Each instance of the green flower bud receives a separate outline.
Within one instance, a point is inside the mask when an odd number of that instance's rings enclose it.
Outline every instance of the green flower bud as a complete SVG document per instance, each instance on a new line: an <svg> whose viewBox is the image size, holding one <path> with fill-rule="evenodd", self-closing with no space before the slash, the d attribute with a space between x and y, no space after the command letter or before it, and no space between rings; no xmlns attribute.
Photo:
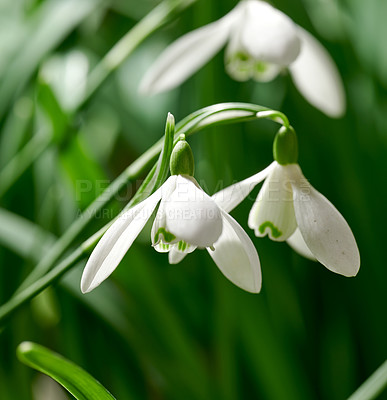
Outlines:
<svg viewBox="0 0 387 400"><path fill-rule="evenodd" d="M193 176L194 172L194 159L192 151L190 146L185 140L185 136L181 135L179 140L173 149L170 160L170 169L171 175L184 175Z"/></svg>
<svg viewBox="0 0 387 400"><path fill-rule="evenodd" d="M287 128L283 125L277 133L274 140L273 147L273 154L274 158L279 164L284 165L290 164L297 163L298 157L298 145L296 133L292 127Z"/></svg>

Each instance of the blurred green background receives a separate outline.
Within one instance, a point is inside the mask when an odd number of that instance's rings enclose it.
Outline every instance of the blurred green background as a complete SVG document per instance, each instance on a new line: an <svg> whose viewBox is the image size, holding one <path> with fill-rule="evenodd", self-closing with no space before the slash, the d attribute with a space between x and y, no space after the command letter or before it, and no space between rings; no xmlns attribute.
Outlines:
<svg viewBox="0 0 387 400"><path fill-rule="evenodd" d="M62 279L14 314L0 333L0 400L72 398L17 361L14 350L22 340L31 340L55 350L85 368L119 399L258 399L267 400L320 399L339 400L347 398L385 359L387 354L387 268L385 255L387 179L387 24L387 4L386 0L277 0L272 3L313 34L323 43L336 61L345 84L348 106L346 116L333 121L312 107L302 98L286 74L267 84L233 82L224 71L223 51L178 89L148 99L135 92L145 70L172 39L225 15L237 2L230 0L200 0L147 40L75 111L83 92L82 78L137 21L158 3L154 1L114 0L1 0L0 5L0 185L0 304L6 302L56 239L104 189L124 169L162 136L168 110L179 120L195 110L211 104L228 101L252 102L283 111L289 118L299 135L300 164L308 180L340 210L354 231L363 261L357 278L343 278L297 255L285 244L256 238L247 226L247 216L258 189L232 213L250 235L261 257L264 287L259 295L249 294L229 283L204 251L196 251L178 265L169 265L166 256L155 252L150 245L150 224L141 234L111 278L86 297L78 289L84 261ZM190 138L196 161L196 177L208 192L254 174L272 161L271 144L277 125L272 122L259 121L208 129ZM109 208L95 216L95 221L80 239L85 239L118 213L139 185L134 182ZM22 149L34 163L18 176L23 160L13 157Z"/></svg>

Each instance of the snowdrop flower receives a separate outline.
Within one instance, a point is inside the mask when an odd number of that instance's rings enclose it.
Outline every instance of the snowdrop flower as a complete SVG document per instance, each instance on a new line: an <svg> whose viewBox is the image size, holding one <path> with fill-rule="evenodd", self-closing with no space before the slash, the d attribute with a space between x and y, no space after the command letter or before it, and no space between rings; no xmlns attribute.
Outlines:
<svg viewBox="0 0 387 400"><path fill-rule="evenodd" d="M345 95L341 79L336 67L329 54L325 49L312 35L296 24L287 16L264 1L256 0L243 0L237 6L221 19L182 36L165 50L145 75L140 84L140 92L147 94L155 94L176 87L198 70L228 42L225 55L226 70L232 78L242 82L251 78L263 82L272 80L283 70L288 69L298 90L310 103L331 117L340 117L345 112Z"/></svg>
<svg viewBox="0 0 387 400"><path fill-rule="evenodd" d="M115 221L98 243L88 261L84 270L81 282L81 289L83 293L90 292L107 278L116 268L152 214L159 203L159 207L151 231L152 246L159 252L169 252L169 262L173 264L178 263L187 254L198 248L205 248L221 271L230 281L249 292L258 293L261 287L261 275L260 264L257 252L252 242L246 233L235 220L216 204L214 200L203 191L193 176L193 157L188 143L184 141L179 141L172 152L171 161L171 175L160 188L145 200L126 212Z"/></svg>
<svg viewBox="0 0 387 400"><path fill-rule="evenodd" d="M214 195L213 200L228 213L241 202L252 190L257 184L265 180L257 199L250 212L248 220L249 227L254 229L256 236L263 236L268 235L270 239L277 241L287 241L297 252L306 257L317 260L331 271L346 276L356 276L360 266L360 254L353 233L344 218L334 206L306 180L297 161L297 151L294 131L290 131L283 128L277 135L274 146L275 161L263 171L243 181L228 187Z"/></svg>

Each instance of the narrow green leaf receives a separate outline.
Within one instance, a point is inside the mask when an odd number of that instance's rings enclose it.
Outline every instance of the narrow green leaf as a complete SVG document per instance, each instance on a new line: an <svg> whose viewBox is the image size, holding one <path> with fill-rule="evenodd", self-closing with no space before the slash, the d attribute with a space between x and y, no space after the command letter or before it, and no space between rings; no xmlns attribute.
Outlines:
<svg viewBox="0 0 387 400"><path fill-rule="evenodd" d="M60 384L74 396L77 400L114 400L115 398L96 380L89 374L81 368L58 354L40 345L30 342L22 342L17 349L17 355L20 361L28 366L37 370L51 377Z"/></svg>
<svg viewBox="0 0 387 400"><path fill-rule="evenodd" d="M38 101L45 113L46 117L50 120L52 128L54 141L61 142L66 131L69 125L69 116L65 114L60 105L50 85L43 81L41 81L38 87L37 96Z"/></svg>
<svg viewBox="0 0 387 400"><path fill-rule="evenodd" d="M175 122L172 114L168 113L165 129L165 133L164 137L163 146L157 162L153 167L140 187L133 198L125 208L125 210L142 201L161 186L168 176L170 159L173 147L175 130Z"/></svg>
<svg viewBox="0 0 387 400"><path fill-rule="evenodd" d="M29 258L33 260L38 259L48 250L56 238L32 222L18 215L4 209L0 207L0 245L9 248L17 254L24 258Z"/></svg>

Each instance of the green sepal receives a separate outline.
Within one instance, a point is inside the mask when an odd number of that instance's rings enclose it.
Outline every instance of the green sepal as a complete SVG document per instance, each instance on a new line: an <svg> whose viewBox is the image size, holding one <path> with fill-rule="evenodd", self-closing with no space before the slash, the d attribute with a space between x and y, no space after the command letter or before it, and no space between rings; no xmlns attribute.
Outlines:
<svg viewBox="0 0 387 400"><path fill-rule="evenodd" d="M287 127L283 126L277 133L274 140L273 147L273 154L274 158L279 164L284 165L290 164L297 163L298 157L298 145L297 138L296 134L294 130L291 126Z"/></svg>
<svg viewBox="0 0 387 400"><path fill-rule="evenodd" d="M172 152L170 160L170 169L171 175L184 175L193 176L194 172L194 159L192 151L190 146L185 140L185 136L182 134L180 140L176 144Z"/></svg>

